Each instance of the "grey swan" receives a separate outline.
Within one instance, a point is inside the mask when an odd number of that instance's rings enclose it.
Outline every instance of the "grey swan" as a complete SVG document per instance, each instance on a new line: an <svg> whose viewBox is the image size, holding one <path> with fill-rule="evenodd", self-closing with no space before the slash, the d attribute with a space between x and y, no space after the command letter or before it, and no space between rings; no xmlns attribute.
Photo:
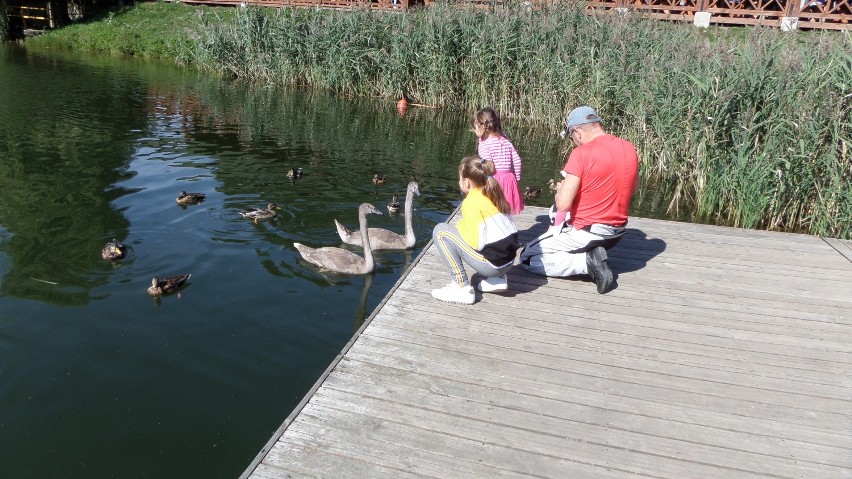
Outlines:
<svg viewBox="0 0 852 479"><path fill-rule="evenodd" d="M329 247L313 248L297 243L293 244L304 260L326 270L347 274L366 274L372 272L375 265L368 236L363 249L365 253L363 257L351 251L337 247ZM382 213L369 203L364 203L359 206L359 223L362 234L367 235L367 214L376 214L381 215Z"/></svg>
<svg viewBox="0 0 852 479"><path fill-rule="evenodd" d="M416 239L413 229L412 222L413 199L414 195L420 196L419 187L417 181L413 181L408 184L406 196L405 211L405 234L403 235L381 228L368 228L369 241L372 249L377 250L400 249L407 249L411 248L415 245ZM335 219L335 223L338 234L344 243L357 246L362 246L362 237L363 233L360 231L350 231Z"/></svg>

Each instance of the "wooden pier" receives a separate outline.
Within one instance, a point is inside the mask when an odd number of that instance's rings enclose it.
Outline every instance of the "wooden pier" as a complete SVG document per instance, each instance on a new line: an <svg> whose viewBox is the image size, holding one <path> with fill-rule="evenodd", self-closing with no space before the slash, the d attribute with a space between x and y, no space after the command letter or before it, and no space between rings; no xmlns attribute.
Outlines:
<svg viewBox="0 0 852 479"><path fill-rule="evenodd" d="M450 280L433 247L426 249L243 474L244 478L626 478L852 478L852 242L808 236L632 218L625 238L609 253L618 286L606 295L597 295L594 284L582 279L554 279L531 275L517 265L509 274L509 293L480 295L473 306L451 305L432 300L429 292ZM542 208L528 208L516 220L525 243L544 231Z"/></svg>

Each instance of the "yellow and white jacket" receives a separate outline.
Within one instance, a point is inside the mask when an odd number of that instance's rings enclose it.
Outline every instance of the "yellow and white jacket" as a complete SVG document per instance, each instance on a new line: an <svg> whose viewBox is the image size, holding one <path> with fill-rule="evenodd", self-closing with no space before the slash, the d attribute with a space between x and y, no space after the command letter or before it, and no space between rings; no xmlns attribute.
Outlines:
<svg viewBox="0 0 852 479"><path fill-rule="evenodd" d="M470 190L461 205L461 217L456 226L464 241L470 246L478 251L493 265L497 267L503 266L513 261L519 247L517 230L510 217L500 212L494 204L478 188Z"/></svg>

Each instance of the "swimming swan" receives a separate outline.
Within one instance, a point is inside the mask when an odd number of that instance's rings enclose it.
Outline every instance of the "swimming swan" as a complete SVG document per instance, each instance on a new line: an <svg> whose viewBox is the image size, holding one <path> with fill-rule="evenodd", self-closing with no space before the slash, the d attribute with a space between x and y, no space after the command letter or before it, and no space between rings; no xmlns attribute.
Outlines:
<svg viewBox="0 0 852 479"><path fill-rule="evenodd" d="M419 187L417 181L413 181L408 184L406 196L405 213L405 236L382 228L368 228L369 239L371 247L375 250L398 249L408 249L413 247L416 241L413 229L412 222L413 199L414 195L420 196ZM358 246L362 245L362 231L350 231L335 219L335 223L338 234L344 243Z"/></svg>
<svg viewBox="0 0 852 479"><path fill-rule="evenodd" d="M364 244L364 256L362 257L351 251L337 247L312 248L295 242L294 247L298 250L303 259L326 270L348 274L366 274L372 272L375 266L369 239ZM367 214L383 214L372 205L368 203L364 203L359 206L359 218L360 230L363 235L367 235Z"/></svg>

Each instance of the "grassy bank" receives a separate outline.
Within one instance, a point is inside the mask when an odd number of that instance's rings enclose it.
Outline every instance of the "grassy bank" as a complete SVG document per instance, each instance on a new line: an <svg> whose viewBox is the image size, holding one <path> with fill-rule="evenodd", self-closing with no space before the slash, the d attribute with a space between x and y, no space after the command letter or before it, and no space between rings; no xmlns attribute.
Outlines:
<svg viewBox="0 0 852 479"><path fill-rule="evenodd" d="M633 141L641 151L643 178L669 185L671 208L695 211L699 220L746 227L799 231L850 238L852 229L852 36L841 33L787 33L766 29L736 29L736 35L679 24L645 20L635 16L591 15L573 6L535 10L511 6L487 12L438 5L429 9L398 14L279 9L199 9L167 4L140 4L93 25L72 27L54 37L75 48L87 48L84 36L93 48L196 63L201 68L259 82L321 88L348 95L394 98L404 95L416 102L468 112L484 105L493 105L505 116L556 131L569 108L586 102L600 109L610 130Z"/></svg>
<svg viewBox="0 0 852 479"><path fill-rule="evenodd" d="M137 56L145 58L183 61L204 35L202 25L210 24L202 18L212 15L213 8L207 7L190 7L182 4L158 2L145 2L129 7L100 11L84 22L72 24L37 37L28 38L25 44L35 47L61 47L75 50ZM216 22L233 22L234 9L222 8L216 11Z"/></svg>

